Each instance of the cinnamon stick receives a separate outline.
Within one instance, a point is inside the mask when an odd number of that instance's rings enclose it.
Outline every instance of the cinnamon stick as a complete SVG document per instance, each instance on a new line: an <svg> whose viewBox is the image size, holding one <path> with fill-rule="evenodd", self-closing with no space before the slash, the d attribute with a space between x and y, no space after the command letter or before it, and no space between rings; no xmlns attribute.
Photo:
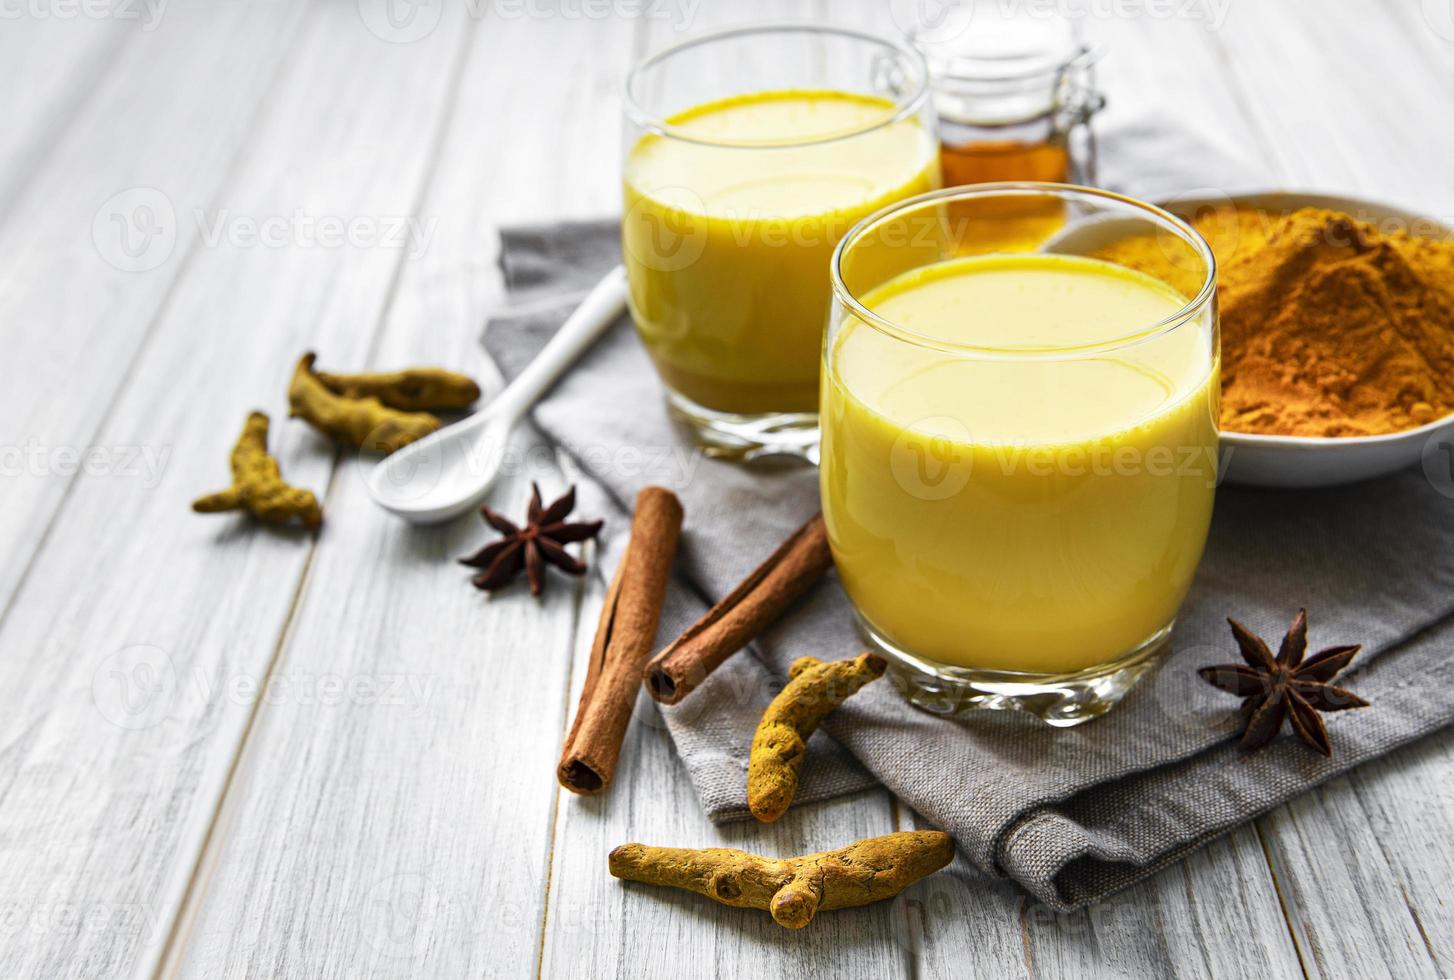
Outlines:
<svg viewBox="0 0 1454 980"><path fill-rule="evenodd" d="M822 515L816 515L794 533L726 597L650 661L642 678L652 697L660 703L676 704L707 677L711 672L770 625L833 565Z"/></svg>
<svg viewBox="0 0 1454 980"><path fill-rule="evenodd" d="M637 497L627 550L608 590L592 648L588 671L573 725L564 745L556 776L563 787L579 794L601 793L611 782L634 705L642 666L653 647L684 514L678 498L666 488L646 487Z"/></svg>

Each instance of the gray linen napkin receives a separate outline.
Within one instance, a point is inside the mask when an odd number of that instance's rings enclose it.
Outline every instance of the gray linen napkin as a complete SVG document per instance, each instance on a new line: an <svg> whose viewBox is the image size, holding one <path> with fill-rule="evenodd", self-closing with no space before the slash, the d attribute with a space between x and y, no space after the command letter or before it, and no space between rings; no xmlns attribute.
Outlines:
<svg viewBox="0 0 1454 980"><path fill-rule="evenodd" d="M951 721L909 708L890 684L871 685L835 713L812 741L799 800L815 800L882 783L929 821L954 835L964 854L983 871L1011 877L1052 908L1072 911L1161 869L1217 836L1340 772L1454 721L1454 708L1440 694L1454 666L1454 493L1413 469L1379 481L1331 490L1289 493L1221 488L1206 556L1177 626L1172 656L1107 716L1071 730L1055 730L1025 717L986 712ZM658 382L630 324L623 318L533 412L536 425L600 485L592 498L617 510L599 565L609 572L620 552L630 500L646 484L668 485L682 497L687 515L682 558L659 638L662 645L731 588L819 506L816 472L807 467L749 468L703 459L665 415ZM681 704L661 711L705 809L715 821L746 817L745 760L758 717L797 656L843 657L861 648L842 589L831 576L746 653L732 658ZM1252 756L1237 750L1237 701L1198 680L1195 667L1237 659L1224 617L1231 614L1275 642L1301 605L1310 609L1312 649L1350 641L1366 647L1347 683L1375 707L1329 717L1336 756L1327 761L1287 735ZM583 291L619 257L616 224L604 221L507 231L501 253L513 304L488 324L485 344L506 376L516 374L565 318ZM1145 128L1104 142L1138 152L1103 159L1103 178L1148 197L1209 186L1249 187L1248 168L1174 130ZM1194 160L1212 168L1211 181L1133 170L1134 160Z"/></svg>

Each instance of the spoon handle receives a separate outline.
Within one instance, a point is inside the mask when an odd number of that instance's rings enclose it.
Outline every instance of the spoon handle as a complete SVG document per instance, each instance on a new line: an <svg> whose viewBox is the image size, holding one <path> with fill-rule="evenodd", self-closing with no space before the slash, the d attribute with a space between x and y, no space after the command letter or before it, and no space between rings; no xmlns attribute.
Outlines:
<svg viewBox="0 0 1454 980"><path fill-rule="evenodd" d="M617 265L602 278L528 366L497 397L490 407L491 414L512 423L542 396L569 365L575 361L624 310L627 296L627 283L624 267Z"/></svg>

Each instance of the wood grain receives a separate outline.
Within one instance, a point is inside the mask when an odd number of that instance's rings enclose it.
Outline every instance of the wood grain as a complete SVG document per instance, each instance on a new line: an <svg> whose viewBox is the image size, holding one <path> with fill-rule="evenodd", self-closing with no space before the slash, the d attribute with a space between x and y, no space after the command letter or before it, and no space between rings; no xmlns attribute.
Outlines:
<svg viewBox="0 0 1454 980"><path fill-rule="evenodd" d="M23 421L78 424L89 417L100 445L165 446L171 454L154 485L118 474L77 476L0 630L0 681L15 705L0 726L5 801L0 866L26 942L0 944L0 976L92 976L150 974L165 944L249 721L309 558L310 538L296 533L258 533L235 517L204 518L188 513L187 500L226 479L226 451L248 409L259 404L278 420L272 442L290 479L323 490L334 452L305 430L283 423L284 365L306 343L317 343L341 362L363 357L370 326L378 321L397 256L384 249L219 244L197 250L179 283L74 281L98 263L89 241L93 200L66 197L64 172L46 177L59 216L76 220L84 237L31 245L53 277L15 291L58 304L72 316L20 340L32 375L55 383L32 398ZM407 214L415 204L437 119L441 96L454 82L447 42L431 57L410 56L356 29L356 13L343 6L222 8L183 24L168 46L139 51L127 89L171 92L177 115L133 113L77 130L75 171L107 189L174 175L176 208L216 207L259 220L300 210L314 214ZM261 113L254 113L273 51L298 25L302 32ZM234 180L199 187L188 174L229 169L240 146ZM85 364L62 384L64 358L40 356L49 341ZM8 228L11 234L57 235L64 228L36 217L39 227ZM116 169L94 166L110 152ZM225 134L225 153L210 149Z"/></svg>
<svg viewBox="0 0 1454 980"><path fill-rule="evenodd" d="M346 462L338 471L328 503L331 526L348 530L322 542L274 676L328 672L347 678L395 677L421 692L416 703L394 707L345 701L329 711L302 702L269 706L240 764L215 856L196 897L197 915L178 941L176 964L182 975L435 976L533 976L540 955L557 793L555 766L568 717L566 700L581 592L579 582L551 572L541 603L521 587L489 597L469 587L469 571L452 562L493 535L473 513L440 528L414 529L381 514L366 493L360 467ZM458 25L468 52L419 214L437 220L436 235L424 256L403 265L371 359L379 366L435 361L474 372L484 366L478 339L486 311L503 299L494 254L501 213L519 218L551 209L605 212L616 199L615 181L594 171L593 160L546 139L501 140L501 134L530 131L542 104L551 106L550 129L572 142L585 132L598 148L606 136L600 119L615 112L611 85L629 53L633 24L523 20L505 32L489 21ZM565 483L550 454L534 453L526 465L510 466L491 494L491 505L512 517L522 511L533 479L551 499ZM554 57L593 69L541 75L533 100L500 99L500 93ZM326 922L327 930L300 936L299 926ZM515 444L521 454L533 443L524 435Z"/></svg>
<svg viewBox="0 0 1454 980"><path fill-rule="evenodd" d="M1431 71L1425 48L1439 39L1425 22L1420 30L1418 6L1374 0L1357 0L1332 6L1304 0L1286 0L1270 4L1239 4L1218 38L1249 115L1286 165L1286 176L1302 187L1367 196L1420 213L1430 211L1448 218L1454 211L1454 190L1446 179L1450 134L1431 123L1449 102L1449 61L1454 43L1444 43L1443 78Z"/></svg>
<svg viewBox="0 0 1454 980"><path fill-rule="evenodd" d="M604 854L626 840L797 854L920 823L880 791L793 810L775 826L708 824L652 704L641 699L611 794L584 801L557 792L551 772L582 676L604 584L553 579L545 602L477 595L450 561L485 535L473 519L418 532L380 516L359 483L365 465L282 419L285 368L306 344L339 368L430 361L488 374L476 337L499 294L495 226L611 213L619 207L619 81L634 56L726 23L807 18L894 31L885 4L711 0L600 20L559 4L507 19L490 5L442 5L440 23L406 44L370 29L368 3L177 5L151 30L112 20L6 20L0 57L26 85L0 105L0 322L8 344L0 365L0 447L151 450L135 474L44 464L0 477L0 692L0 872L8 885L0 927L0 976L925 976L1445 976L1454 970L1454 807L1450 736L1432 738L1320 788L1124 894L1074 916L1051 915L1015 888L957 863L888 904L826 915L801 934L778 929L765 915L609 878ZM1093 16L1084 25L1106 48L1107 120L1172 119L1244 149L1290 185L1355 192L1450 220L1454 46L1417 3L1281 1L1228 6L1226 19ZM319 540L186 513L189 497L226 481L226 447L254 403L274 413L273 445L290 480L326 493L328 524ZM219 213L257 220L298 210L314 218L414 218L429 230L419 249L209 243ZM158 189L172 208L175 238L148 270L105 239L112 196L136 187ZM549 492L572 478L549 453L534 453L506 473L492 500L515 511L533 478Z"/></svg>
<svg viewBox="0 0 1454 980"><path fill-rule="evenodd" d="M73 21L8 17L0 34L0 59L15 80L23 80L23 95L0 100L0 132L7 134L0 146L0 224L28 183L39 175L64 133L77 122L87 101L100 94L103 84L113 76L125 46L136 33L145 31L141 22L129 23L120 20L83 18Z"/></svg>
<svg viewBox="0 0 1454 980"><path fill-rule="evenodd" d="M1287 153L1291 184L1345 190L1449 222L1454 213L1454 192L1441 174L1454 147L1454 133L1427 123L1448 101L1454 40L1437 36L1415 7L1367 0L1332 7L1300 2L1241 6L1223 39L1232 76ZM1257 821L1307 974L1322 976L1448 976L1454 956L1448 911L1454 895L1454 814L1446 789L1454 776L1447 732L1366 765ZM1392 73L1379 67L1396 64L1409 69ZM1272 57L1273 36L1283 39Z"/></svg>
<svg viewBox="0 0 1454 980"><path fill-rule="evenodd" d="M52 145L25 149L21 138L3 161L12 167L0 185L19 195L6 206L0 226L0 254L8 257L0 282L0 321L8 325L6 357L0 359L0 387L12 406L0 419L0 446L6 447L6 506L0 509L0 550L10 558L0 569L0 611L13 602L14 590L81 468L73 458L92 450L100 453L95 469L123 480L152 483L167 447L159 432L132 446L106 445L97 436L109 408L131 379L130 370L199 236L189 211L207 207L225 183L233 161L253 129L263 98L286 51L301 8L279 8L266 17L247 7L224 5L202 17L177 18L150 33L128 32L103 86L85 70L104 57L83 40L95 25L66 22L89 61L84 69L62 65L56 83L45 86L49 109L72 105L75 113L65 125L41 118L54 135ZM95 87L87 98L65 94L65 85Z"/></svg>
<svg viewBox="0 0 1454 980"><path fill-rule="evenodd" d="M716 827L705 819L653 702L642 693L610 794L587 800L561 793L555 830L550 891L540 969L541 976L812 976L873 977L909 975L911 950L897 940L888 905L825 913L801 933L781 929L763 912L725 908L699 896L614 880L606 872L606 855L614 846L631 841L672 846L729 846L773 856L787 856L831 848L895 830L891 798L884 791L792 810L773 826L749 822ZM806 2L772 3L753 1L703 5L691 27L696 32L743 23L810 19L822 13L821 4ZM574 704L583 681L591 634L602 593L596 585L583 608L569 702ZM646 21L641 50L654 51L681 38L672 23Z"/></svg>
<svg viewBox="0 0 1454 980"><path fill-rule="evenodd" d="M789 856L835 847L895 830L890 801L882 791L795 809L771 826L746 822L714 827L702 813L653 701L642 693L610 794L585 799L561 793L554 840L550 898L541 964L541 976L628 976L645 978L795 976L887 977L908 975L909 949L897 942L888 904L823 913L803 932L782 929L764 911L724 908L699 895L614 880L606 870L606 855L614 846L629 842L688 847L729 846L771 856ZM577 674L571 695L576 695L591 635L582 632L576 647ZM595 586L581 613L597 613L603 591Z"/></svg>
<svg viewBox="0 0 1454 980"><path fill-rule="evenodd" d="M1244 976L1245 955L1225 939L1237 935L1258 949L1258 975L1298 978L1302 973L1257 835L1251 827L1238 831L1154 879L1071 916L1042 907L1013 884L988 878L959 858L948 874L926 880L905 893L891 918L912 941L917 973L929 977L986 976ZM1204 82L1218 70L1220 53L1205 22L1109 17L1086 20L1082 25L1088 40L1105 47L1097 81L1110 97L1103 125L1111 129L1145 117L1172 123L1191 117L1211 139L1243 144L1250 138L1231 91ZM864 25L887 31L882 9L859 8ZM908 826L925 826L913 813L905 813Z"/></svg>

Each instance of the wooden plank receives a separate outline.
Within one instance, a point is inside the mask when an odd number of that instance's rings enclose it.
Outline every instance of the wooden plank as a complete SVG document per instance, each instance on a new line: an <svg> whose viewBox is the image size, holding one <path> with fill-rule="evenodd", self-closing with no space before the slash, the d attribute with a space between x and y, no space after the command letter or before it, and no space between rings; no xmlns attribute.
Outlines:
<svg viewBox="0 0 1454 980"><path fill-rule="evenodd" d="M0 515L0 551L11 557L0 570L0 612L8 606L29 562L81 468L79 458L90 452L92 472L152 487L171 449L153 435L135 446L103 445L96 434L199 234L190 209L206 207L223 183L297 23L299 6L260 9L224 4L202 16L177 16L152 32L129 30L117 61L103 85L58 57L58 80L41 87L33 114L79 107L69 124L55 122L60 141L45 151L17 141L0 160L13 167L34 166L34 173L10 176L4 187L25 189L2 213L0 252L8 258L0 277L0 322L13 325L0 366L0 386L8 410L0 414L0 469L7 494ZM55 27L69 27L81 52L103 61L103 38L87 42L95 25L60 22ZM76 76L97 90L86 100L68 99L63 92ZM24 112L5 110L15 125L27 126ZM165 98L139 97L137 93L169 93ZM33 117L29 128L53 124ZM122 231L135 256L122 250Z"/></svg>
<svg viewBox="0 0 1454 980"><path fill-rule="evenodd" d="M1454 923L1447 912L1454 901L1454 859L1449 842L1454 833L1454 765L1451 761L1454 733L1446 732L1364 766L1298 799L1265 819L1272 858L1306 955L1309 974L1329 978L1349 976L1442 977L1454 972Z"/></svg>
<svg viewBox="0 0 1454 980"><path fill-rule="evenodd" d="M614 785L606 797L586 799L560 794L540 975L663 977L804 975L893 976L908 972L907 950L895 941L889 905L827 913L801 934L781 929L763 912L725 908L698 896L615 881L606 871L606 854L616 845L630 841L676 846L729 846L781 857L831 848L895 829L890 796L880 791L793 810L779 823L764 827L753 822L716 826L707 821L656 710L644 696L638 705ZM691 27L695 33L733 24L824 18L820 3L704 3ZM582 609L569 703L574 711L601 597L598 585ZM672 24L646 22L641 50L654 50L681 39Z"/></svg>
<svg viewBox="0 0 1454 980"><path fill-rule="evenodd" d="M1130 964L1172 966L1180 971L1235 975L1241 962L1236 950L1217 945L1210 937L1235 933L1218 933L1222 928L1242 922L1244 929L1266 926L1265 905L1235 909L1226 918L1216 911L1217 903L1198 902L1198 897L1228 895L1235 886L1242 895L1267 896L1265 863L1259 864L1255 836L1248 832L1229 838L1190 860L1180 870L1182 881L1172 872L1156 880L1159 887L1171 890L1169 897L1149 888L1138 889L1125 903L1114 903L1110 912L1089 912L1078 921L1044 923L1036 917L1033 909L1022 910L1030 966L1052 973L1076 965L1082 969L1125 970ZM601 880L599 869L600 854L587 854L572 837L571 854L564 849L557 853L554 916L547 924L547 964L576 963L569 955L596 948L598 937L590 936L591 926L602 919L602 909L615 908L611 882ZM620 956L630 956L646 939L659 947L662 935L643 925L631 926L631 941L612 942L593 964L638 965ZM1283 954L1274 960L1274 973L1287 974L1294 963L1285 932L1272 928L1259 941ZM1169 930L1176 941L1146 942L1137 935L1146 928ZM665 917L666 935L681 937L682 943L700 936ZM563 901L562 894L573 895L582 890L571 886L573 882L586 882L595 889L585 902ZM958 963L982 955L981 941L958 950ZM930 973L942 965L946 970L955 960L931 957L924 962ZM709 964L720 970L724 954L732 964L738 962L734 954L717 948L718 957ZM674 795L691 803L679 774ZM633 757L651 758L650 751L633 742ZM565 837L566 820L581 815L568 809L557 836ZM587 602L582 612L588 623L594 614L594 601ZM1142 947L1142 955L1129 960L1121 950ZM658 763L670 765L664 747L658 746ZM1202 933L1195 941L1180 942L1183 932ZM1107 956L1084 955L1102 943ZM996 934L996 950L1009 938L1007 931ZM704 915L715 923L717 912L709 905ZM637 778L627 768L622 773L622 782ZM678 951L675 943L669 943L666 961ZM579 872L570 871L572 857L580 860ZM1262 881L1262 887L1246 888L1245 881ZM641 740L649 730L638 729L634 738ZM677 906L693 902L690 896L682 896ZM1071 942L1064 933L1082 930ZM1207 961L1194 958L1199 951L1206 951ZM1169 912L1158 911L1179 897ZM991 920L1003 930L1001 918ZM651 773L660 772L660 766L651 766ZM620 912L623 922L630 910ZM623 892L641 891L627 886ZM968 936L980 939L974 929Z"/></svg>
<svg viewBox="0 0 1454 980"><path fill-rule="evenodd" d="M1224 837L1147 882L1072 915L1060 916L1041 906L1028 905L1022 912L1030 953L1038 975L1053 976L1103 975L1245 977L1248 969L1248 949L1256 949L1258 977L1301 978L1303 974L1296 949L1278 905L1273 879L1255 833L1248 829Z"/></svg>
<svg viewBox="0 0 1454 980"><path fill-rule="evenodd" d="M786 934L757 914L609 880L604 852L623 840L732 845L785 854L894 828L894 815L881 793L804 808L778 828L711 828L649 707L634 727L619 782L606 801L556 800L548 775L576 689L565 656L575 609L575 681L600 602L599 582L582 598L558 592L545 606L478 601L446 560L478 533L468 522L419 535L377 518L345 464L329 502L331 522L278 664L268 662L303 562L299 540L237 532L179 517L188 495L220 479L226 440L259 390L278 408L278 363L306 339L324 341L326 359L364 358L396 264L373 256L229 254L206 249L184 279L100 438L148 433L185 455L149 495L107 480L81 480L0 637L0 678L23 708L0 723L0 864L30 938L0 942L3 975L111 975L133 965L147 972L211 816L203 802L226 781L224 744L237 744L253 707L246 694L214 697L225 681L271 676L304 686L330 676L362 685L336 705L306 704L298 692L259 712L178 945L183 971L209 975L507 974L539 955L543 973L900 973L909 954L922 975L1245 974L1245 951L1226 937L1252 936L1272 975L1297 975L1254 832L1239 832L1101 909L1062 919L1027 906L1022 892L957 868L884 907L826 916L809 934ZM424 260L405 264L375 360L468 361L480 313L495 297L487 222L606 212L614 206L618 133L605 72L539 73L540 62L625 50L591 25L525 23L481 28L440 170L422 213L446 212ZM1440 740L1370 766L1262 822L1312 970L1449 973L1447 819L1448 745ZM352 6L315 19L263 141L240 167L244 189L231 206L256 212L292 203L288 189L335 187L334 213L406 211L422 175L432 111L443 105L452 48L437 36L393 49L358 41ZM160 648L184 682L172 710L151 729L96 733L81 715L126 707L105 690L110 668L148 666L150 653L113 658L120 642ZM1126 77L1200 121L1194 76L1128 56ZM309 435L281 425L274 432L290 474L322 489L333 461ZM197 374L193 324L217 323L216 357L232 371ZM539 673L500 678L492 658L540 650ZM536 141L506 144L500 134L539 132L543 118L563 136L549 161ZM99 331L43 349L54 353L91 344L98 365L113 347ZM546 78L545 95L496 99L514 77ZM28 397L65 374L60 364L38 380L0 375ZM1326 841L1352 841L1352 860L1328 861ZM1261 120L1275 129L1287 110L1282 100ZM1349 180L1377 164L1345 160ZM1207 85L1209 103L1223 105L1226 87ZM518 499L524 484L510 479L500 498ZM99 369L67 389L94 390ZM238 41L239 64L259 52ZM1197 46L1177 64L1203 64ZM27 249L55 247L40 234Z"/></svg>
<svg viewBox="0 0 1454 980"><path fill-rule="evenodd" d="M537 957L548 865L555 762L578 586L557 580L540 604L518 591L489 601L469 586L467 573L452 561L487 537L478 520L458 521L441 530L418 531L384 520L366 494L342 488L356 480L345 472L330 505L331 519L352 532L321 549L274 678L335 677L386 697L342 698L330 706L297 699L267 706L245 754L216 835L216 853L198 889L196 921L179 940L179 973L194 976L520 976L532 972ZM553 491L560 483L559 474L536 472L503 479L498 498L515 506L527 496L531 476Z"/></svg>
<svg viewBox="0 0 1454 980"><path fill-rule="evenodd" d="M919 977L1205 976L1234 978L1247 976L1247 949L1257 949L1257 976L1302 978L1298 957L1277 902L1271 874L1255 833L1249 830L1226 836L1153 879L1074 914L1059 913L1037 902L1015 884L987 877L959 857L950 869L909 889L895 904L892 916L896 937L915 954ZM908 813L906 826L924 826L919 817Z"/></svg>
<svg viewBox="0 0 1454 980"><path fill-rule="evenodd" d="M1454 204L1446 176L1454 138L1445 124L1451 73L1447 58L1435 57L1444 41L1409 19L1419 12L1362 0L1338 5L1303 3L1241 5L1223 40L1232 72L1229 81L1241 88L1287 148L1299 185L1339 188L1448 221ZM1447 912L1454 895L1454 812L1444 791L1454 774L1448 733L1365 765L1258 821L1308 973L1321 976L1444 976L1454 967L1454 941Z"/></svg>
<svg viewBox="0 0 1454 980"><path fill-rule="evenodd" d="M93 976L152 975L209 829L239 744L256 708L310 552L308 535L257 530L235 517L199 517L186 512L189 498L226 482L226 454L248 408L259 405L275 415L272 443L291 479L323 492L335 452L302 425L283 421L284 388L291 361L306 344L318 344L332 364L360 363L385 304L401 250L387 247L291 243L275 247L227 234L195 253L96 437L104 444L169 446L173 454L155 486L100 476L80 477L0 630L0 684L12 706L0 723L0 871L21 937L0 943L0 976ZM171 34L168 45L148 50L158 80L193 78L201 96L183 115L202 143L170 143L144 126L122 145L152 146L152 155L116 152L117 166L101 178L112 187L212 161L200 151L219 135L205 117L226 112L238 95L211 71L251 74L286 33L272 18L304 17L300 37L223 194L204 203L241 221L294 215L385 218L414 212L460 48L448 32L401 47L361 31L353 5L320 4L310 8L222 8L208 28L228 36L226 48L186 43L209 35ZM70 296L77 312L103 303L128 316L155 299L148 279L99 281L92 299L55 274L26 289ZM125 360L98 322L93 335L63 329L52 340L78 352L88 369L42 404L54 404ZM92 156L46 178L59 188L95 170L105 146L92 146ZM297 683L326 677L330 663L322 658ZM50 244L44 264L67 256L63 238ZM297 686L280 691L283 699L309 696ZM179 210L195 202L175 191ZM329 524L323 538L350 531ZM89 234L91 201L81 226Z"/></svg>
<svg viewBox="0 0 1454 980"><path fill-rule="evenodd" d="M47 16L10 16L0 32L0 64L4 64L12 79L24 82L18 96L0 100L0 129L7 137L0 145L0 217L6 214L24 187L41 171L46 157L80 113L81 106L101 90L101 80L109 75L127 42L135 33L153 30L160 25L138 5L136 21L86 17L62 20Z"/></svg>
<svg viewBox="0 0 1454 980"><path fill-rule="evenodd" d="M605 796L586 798L560 793L551 871L550 901L540 976L624 976L645 978L802 976L879 977L907 975L909 949L896 941L892 903L824 913L802 932L782 929L763 911L727 908L695 894L614 880L607 871L606 856L613 847L629 842L685 847L734 847L769 856L789 856L832 848L896 829L890 798L881 791L794 808L776 824L760 825L753 821L714 826L705 818L653 703L641 695L613 785ZM569 702L574 707L602 594L596 587L583 609L583 620L593 624L580 632L576 650L578 667Z"/></svg>
<svg viewBox="0 0 1454 980"><path fill-rule="evenodd" d="M1226 943L1227 936L1242 936L1259 950L1259 975L1298 978L1302 973L1256 831L1249 826L1232 834L1149 881L1073 915L1057 913L1037 903L1019 887L987 877L959 857L948 873L931 878L905 893L893 917L897 931L913 951L918 975L929 977L986 976L1242 976L1246 974L1245 946ZM1096 124L1111 133L1136 121L1178 125L1191 118L1207 136L1237 145L1250 140L1232 92L1204 81L1216 75L1219 56L1206 21L1108 17L1082 20L1087 39L1104 47L1097 80L1108 96L1108 110ZM859 23L886 33L894 28L882 9L859 8ZM906 815L913 826L926 826L915 814Z"/></svg>
<svg viewBox="0 0 1454 980"><path fill-rule="evenodd" d="M557 575L539 604L520 589L489 599L469 586L467 572L452 561L491 535L474 515L435 529L412 529L378 511L363 487L360 467L342 466L329 503L333 527L349 529L322 545L274 676L329 671L344 677L390 675L414 679L428 695L415 711L348 702L329 710L294 702L268 706L245 754L197 896L195 921L178 940L177 966L184 975L351 976L522 976L534 974L540 953L557 789L555 777L581 592L575 583ZM631 53L631 23L524 20L477 25L422 215L439 220L427 254L405 265L374 358L379 365L440 361L475 372L485 366L478 336L487 310L502 300L495 256L497 222L567 214L600 214L615 206L618 128L614 84ZM534 454L528 467L509 469L490 495L496 506L512 514L522 509L532 478L554 494L564 481L548 455ZM530 79L529 99L500 98L522 79ZM544 64L591 66L569 71L540 71Z"/></svg>
<svg viewBox="0 0 1454 980"><path fill-rule="evenodd" d="M1417 211L1430 210L1447 218L1454 210L1454 192L1447 179L1450 139L1447 127L1450 74L1437 75L1428 58L1414 55L1408 31L1380 0L1354 0L1332 5L1299 0L1280 3L1238 5L1218 38L1247 108L1262 133L1274 138L1294 180L1309 188L1374 197Z"/></svg>
<svg viewBox="0 0 1454 980"><path fill-rule="evenodd" d="M1437 92L1447 97L1454 94L1454 6L1431 1L1417 4L1404 3L1399 0L1382 0L1380 6L1383 14L1397 26L1411 46L1411 52L1435 78Z"/></svg>

